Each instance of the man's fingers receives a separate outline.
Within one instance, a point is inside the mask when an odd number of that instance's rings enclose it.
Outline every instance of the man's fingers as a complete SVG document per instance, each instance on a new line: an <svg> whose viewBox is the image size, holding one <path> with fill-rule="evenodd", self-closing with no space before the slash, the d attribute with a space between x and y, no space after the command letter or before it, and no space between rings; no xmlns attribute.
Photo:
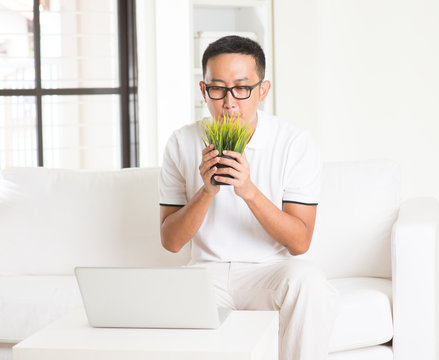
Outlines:
<svg viewBox="0 0 439 360"><path fill-rule="evenodd" d="M202 163L209 161L219 155L217 150L210 150L212 151L208 152L202 156Z"/></svg>
<svg viewBox="0 0 439 360"><path fill-rule="evenodd" d="M231 176L236 179L239 178L239 172L233 168L232 167L228 167L226 168L218 168L218 171L215 173L218 175L224 175L226 174Z"/></svg>
<svg viewBox="0 0 439 360"><path fill-rule="evenodd" d="M236 159L237 162L241 164L242 162L242 154L238 152L235 152L230 150L226 150L222 152L224 153L223 154L231 157L235 159Z"/></svg>
<svg viewBox="0 0 439 360"><path fill-rule="evenodd" d="M219 182L234 186L238 184L238 181L236 179L227 177L217 176L217 175L213 178L218 182Z"/></svg>
<svg viewBox="0 0 439 360"><path fill-rule="evenodd" d="M240 163L233 159L229 159L222 157L220 159L219 157L219 162L224 165L226 165L239 171L241 168L241 167Z"/></svg>
<svg viewBox="0 0 439 360"><path fill-rule="evenodd" d="M204 155L213 150L214 146L213 144L208 145L210 146L205 147L202 151L202 155Z"/></svg>
<svg viewBox="0 0 439 360"><path fill-rule="evenodd" d="M208 168L204 171L201 172L203 178L204 177L209 175L213 175L216 172L217 168L215 167L211 167L213 168Z"/></svg>
<svg viewBox="0 0 439 360"><path fill-rule="evenodd" d="M202 173L207 172L205 171L209 169L213 166L219 161L219 158L215 156L215 157L208 161L203 161L199 168L201 172Z"/></svg>
<svg viewBox="0 0 439 360"><path fill-rule="evenodd" d="M210 184L211 179L214 174L215 174L218 169L215 167L209 168L206 172L202 173L202 177Z"/></svg>

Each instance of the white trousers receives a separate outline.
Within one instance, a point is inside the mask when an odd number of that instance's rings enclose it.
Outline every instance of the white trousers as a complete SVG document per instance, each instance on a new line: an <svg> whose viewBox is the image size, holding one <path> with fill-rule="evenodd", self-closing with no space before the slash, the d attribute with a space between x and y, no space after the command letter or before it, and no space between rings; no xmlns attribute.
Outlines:
<svg viewBox="0 0 439 360"><path fill-rule="evenodd" d="M194 265L208 268L213 276L217 298L218 306L230 308L234 310L279 310L279 360L327 360L329 341L338 305L339 296L337 291L326 279L322 272L312 263L306 260L293 258L293 259L268 264L203 262Z"/></svg>

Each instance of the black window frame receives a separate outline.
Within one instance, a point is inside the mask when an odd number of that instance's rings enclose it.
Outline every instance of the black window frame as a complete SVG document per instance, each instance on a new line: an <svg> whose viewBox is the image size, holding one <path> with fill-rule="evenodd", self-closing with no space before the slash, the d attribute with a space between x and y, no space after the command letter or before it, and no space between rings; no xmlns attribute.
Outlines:
<svg viewBox="0 0 439 360"><path fill-rule="evenodd" d="M119 87L73 88L56 88L44 89L41 85L41 48L40 19L40 0L33 0L34 65L35 69L35 87L31 89L0 89L0 96L33 96L35 100L36 111L37 161L38 166L44 166L42 97L50 95L119 95L120 99L121 159L121 167L123 168L139 166L138 126L138 91L137 52L135 0L117 0L118 36Z"/></svg>

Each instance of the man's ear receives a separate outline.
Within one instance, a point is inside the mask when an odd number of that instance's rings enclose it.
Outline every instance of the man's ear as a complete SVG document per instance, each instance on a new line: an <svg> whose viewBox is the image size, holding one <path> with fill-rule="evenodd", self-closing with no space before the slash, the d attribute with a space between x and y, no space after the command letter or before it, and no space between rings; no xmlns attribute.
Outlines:
<svg viewBox="0 0 439 360"><path fill-rule="evenodd" d="M200 90L205 101L206 102L207 102L206 98L206 94L205 85L203 81L201 81L199 82Z"/></svg>
<svg viewBox="0 0 439 360"><path fill-rule="evenodd" d="M260 101L264 101L267 96L269 91L271 87L271 82L268 80L264 80L261 84L259 88L260 96Z"/></svg>

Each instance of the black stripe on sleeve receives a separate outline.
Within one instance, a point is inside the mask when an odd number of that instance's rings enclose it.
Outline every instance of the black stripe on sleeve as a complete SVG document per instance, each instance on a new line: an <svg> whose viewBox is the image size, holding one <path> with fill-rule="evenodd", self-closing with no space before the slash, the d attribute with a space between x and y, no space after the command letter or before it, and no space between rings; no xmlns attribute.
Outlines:
<svg viewBox="0 0 439 360"><path fill-rule="evenodd" d="M160 206L170 206L179 207L183 207L186 205L174 204L169 204L159 203Z"/></svg>
<svg viewBox="0 0 439 360"><path fill-rule="evenodd" d="M306 203L294 201L282 200L283 203L290 203L299 204L303 205L314 206L318 205L318 203Z"/></svg>

